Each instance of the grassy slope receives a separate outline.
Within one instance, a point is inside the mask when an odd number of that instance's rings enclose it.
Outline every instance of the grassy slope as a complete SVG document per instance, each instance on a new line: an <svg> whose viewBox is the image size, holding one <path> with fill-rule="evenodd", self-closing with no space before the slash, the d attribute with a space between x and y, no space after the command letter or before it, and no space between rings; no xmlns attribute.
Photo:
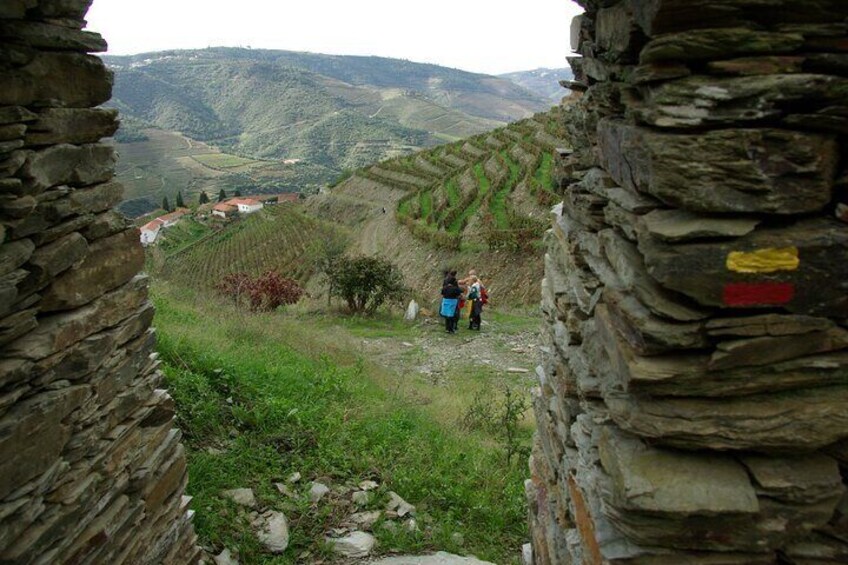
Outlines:
<svg viewBox="0 0 848 565"><path fill-rule="evenodd" d="M361 324L355 321L345 331L278 313L246 316L194 292L161 283L155 287L159 349L163 356L168 387L177 402L179 427L183 430L188 450L190 480L189 493L194 497L195 523L202 540L216 549L238 547L243 563L291 563L312 561L324 552L320 539L351 510L334 504L311 506L303 498L293 501L279 494L272 484L297 471L307 480L319 479L339 485L372 478L383 485L373 507L382 507L387 489L394 490L418 507L420 532L375 528L381 551L396 550L415 552L439 549L472 554L500 563L515 562L516 550L526 536L523 503L523 461L506 462L503 454L484 433L458 431L455 412L442 412L440 418L398 393L400 382L388 387L387 377L357 357L359 339L344 340L345 334L406 332L395 322ZM262 507L284 510L292 525L292 547L280 558L262 553L245 514L218 495L223 489L253 487ZM460 546L453 534L460 533L465 540Z"/></svg>

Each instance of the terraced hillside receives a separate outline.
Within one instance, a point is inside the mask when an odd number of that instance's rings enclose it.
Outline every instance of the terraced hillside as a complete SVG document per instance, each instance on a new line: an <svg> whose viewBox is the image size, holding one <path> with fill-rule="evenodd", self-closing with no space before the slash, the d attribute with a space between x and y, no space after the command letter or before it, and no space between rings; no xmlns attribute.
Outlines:
<svg viewBox="0 0 848 565"><path fill-rule="evenodd" d="M556 149L568 146L557 110L483 134L404 157L386 160L359 171L327 193L309 200L307 207L313 215L349 225L358 236L359 250L364 253L385 255L400 264L412 286L424 296L431 296L441 279L441 269L449 267L460 269L476 268L497 285L505 301L531 303L537 300L542 261L541 240L549 225L547 215L552 204L561 198L556 191L552 168Z"/></svg>
<svg viewBox="0 0 848 565"><path fill-rule="evenodd" d="M211 289L228 273L245 272L255 275L271 269L305 283L312 274L312 262L307 256L313 241L326 235L329 229L316 220L302 214L298 206L290 204L280 204L265 209L218 231L212 232L188 245L170 251L167 246L160 251L166 255L159 258L160 265L158 276L194 289Z"/></svg>
<svg viewBox="0 0 848 565"><path fill-rule="evenodd" d="M542 216L557 197L552 178L553 152L567 143L559 137L558 121L550 114L541 114L534 118L413 156L389 160L357 173L365 178L403 190L407 193L399 202L395 211L398 221L407 226L412 234L436 247L458 250L464 247L478 248L482 245L491 250L528 251L537 243L547 228L547 221Z"/></svg>

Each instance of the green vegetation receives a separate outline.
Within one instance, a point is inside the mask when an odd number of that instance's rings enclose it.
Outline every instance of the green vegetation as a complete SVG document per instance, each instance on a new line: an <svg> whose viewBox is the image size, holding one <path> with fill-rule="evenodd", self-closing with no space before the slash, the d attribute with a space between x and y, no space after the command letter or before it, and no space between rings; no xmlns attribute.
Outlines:
<svg viewBox="0 0 848 565"><path fill-rule="evenodd" d="M369 508L383 507L389 489L397 492L417 506L420 531L374 527L382 551L420 552L441 550L472 554L499 563L515 563L515 551L526 538L523 496L524 461L505 457L501 436L491 435L484 425L457 426L466 408L445 412L443 401L459 402L454 388L437 397L441 418L433 418L430 405L413 401L420 393L406 397L392 378L355 355L357 340L345 338L345 334L396 335L417 331L392 319L384 323L353 318L340 328L308 312L309 322L278 313L244 315L228 305L161 282L154 289L159 340L168 389L177 403L177 422L185 437L189 466L188 494L194 497L195 525L203 543L218 551L224 547L238 548L242 562L283 564L316 561L326 556L322 537L347 515L332 494L321 505L311 506L305 493L310 480L321 480L336 485L354 484L363 479L377 480L381 486ZM275 557L262 552L246 514L220 495L224 489L252 487L262 507L284 511L292 524L292 543L284 555ZM293 500L280 494L273 485L294 472L302 473L305 483L291 486L299 496ZM459 401L481 389L472 382L464 382ZM498 408L488 407L484 418L498 418ZM529 431L511 427L526 444ZM508 417L515 424L520 413L514 405ZM466 375L472 374L465 366L456 368Z"/></svg>
<svg viewBox="0 0 848 565"><path fill-rule="evenodd" d="M274 270L304 283L312 274L314 261L308 256L314 239L326 236L332 230L318 221L305 216L293 205L281 204L266 208L234 223L223 230L211 233L190 245L184 246L168 254L159 275L191 288L213 288L226 274L242 272L255 276L269 270Z"/></svg>
<svg viewBox="0 0 848 565"><path fill-rule="evenodd" d="M546 228L539 220L558 197L553 176L553 153L556 146L568 144L552 133L564 135L557 109L491 132L412 156L384 161L368 170L357 172L360 176L408 193L398 204L395 216L417 237L436 247L456 250L484 245L490 249L525 250L537 246ZM402 173L392 176L386 171Z"/></svg>

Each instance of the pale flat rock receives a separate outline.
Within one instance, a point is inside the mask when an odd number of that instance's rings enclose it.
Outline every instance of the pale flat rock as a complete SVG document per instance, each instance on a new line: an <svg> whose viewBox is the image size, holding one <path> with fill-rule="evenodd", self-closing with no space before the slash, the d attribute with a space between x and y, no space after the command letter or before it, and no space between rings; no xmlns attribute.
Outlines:
<svg viewBox="0 0 848 565"><path fill-rule="evenodd" d="M233 557L229 549L225 548L219 555L213 556L213 560L216 565L239 565L239 561Z"/></svg>
<svg viewBox="0 0 848 565"><path fill-rule="evenodd" d="M728 237L741 237L753 231L762 220L755 218L733 218L704 216L681 210L654 210L641 218L645 229L648 233L665 241L678 242L705 238Z"/></svg>
<svg viewBox="0 0 848 565"><path fill-rule="evenodd" d="M334 552L343 556L353 558L360 558L365 557L370 554L376 543L376 539L370 534L360 531L355 531L345 537L339 538L326 538L326 542L332 545Z"/></svg>
<svg viewBox="0 0 848 565"><path fill-rule="evenodd" d="M417 556L400 556L392 557L373 562L372 565L494 565L493 563L480 560L472 556L464 557L444 552L439 552L431 555Z"/></svg>
<svg viewBox="0 0 848 565"><path fill-rule="evenodd" d="M353 493L352 498L353 503L357 506L366 506L370 503L371 499L371 494L367 491L358 491Z"/></svg>
<svg viewBox="0 0 848 565"><path fill-rule="evenodd" d="M314 503L318 502L331 490L327 486L321 483L313 482L310 489L310 500Z"/></svg>
<svg viewBox="0 0 848 565"><path fill-rule="evenodd" d="M274 511L264 518L257 533L258 540L262 543L266 550L274 554L278 554L283 553L288 546L290 538L288 523L285 515L281 512Z"/></svg>
<svg viewBox="0 0 848 565"><path fill-rule="evenodd" d="M415 507L407 502L394 492L390 491L389 494L390 499L386 506L386 510L396 512L399 517L403 517L408 514L415 515Z"/></svg>
<svg viewBox="0 0 848 565"><path fill-rule="evenodd" d="M248 488L238 488L236 489L226 490L221 493L223 496L242 506L252 507L256 507L256 500L252 489Z"/></svg>
<svg viewBox="0 0 848 565"><path fill-rule="evenodd" d="M359 483L359 488L364 491L374 490L380 486L377 482L370 480L365 480Z"/></svg>
<svg viewBox="0 0 848 565"><path fill-rule="evenodd" d="M371 530L374 525L380 518L382 514L381 511L362 512L358 512L353 514L348 518L347 522L362 530Z"/></svg>

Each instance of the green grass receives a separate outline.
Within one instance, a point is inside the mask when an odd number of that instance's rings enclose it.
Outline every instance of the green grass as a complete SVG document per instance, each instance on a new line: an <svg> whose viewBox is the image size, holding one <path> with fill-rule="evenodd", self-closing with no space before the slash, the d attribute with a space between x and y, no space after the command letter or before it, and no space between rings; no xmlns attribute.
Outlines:
<svg viewBox="0 0 848 565"><path fill-rule="evenodd" d="M454 420L436 420L421 407L380 385L380 375L355 355L355 349L341 343L322 321L313 329L295 317L281 313L247 316L201 295L160 283L154 289L159 345L168 387L176 402L178 424L185 434L190 478L188 493L194 497L195 523L201 542L218 551L223 547L238 548L242 563L300 563L315 560L325 551L321 539L346 513L330 503L312 507L301 498L293 501L278 493L272 485L297 470L307 482L319 478L336 486L368 478L381 483L380 497L392 489L418 507L421 531L412 533L399 529L397 534L375 527L381 551L425 552L437 549L470 554L499 563L514 563L517 549L526 537L523 497L524 461L508 465L492 441L479 433L457 431ZM283 556L263 554L244 513L220 496L222 489L252 487L262 507L286 512L292 531L291 546ZM409 330L393 319L378 321L352 318L344 322L351 333L402 335ZM461 548L451 536L460 532L466 541Z"/></svg>
<svg viewBox="0 0 848 565"><path fill-rule="evenodd" d="M541 163L535 173L535 178L543 190L550 192L553 192L554 186L552 178L553 156L551 153L546 151L543 154Z"/></svg>
<svg viewBox="0 0 848 565"><path fill-rule="evenodd" d="M423 191L419 193L420 218L426 223L429 223L431 215L433 211L433 196L431 191Z"/></svg>
<svg viewBox="0 0 848 565"><path fill-rule="evenodd" d="M521 174L521 166L509 157L507 150L503 150L499 153L509 168L509 176L492 196L490 203L490 211L494 219L496 228L501 229L508 229L510 226L506 206L506 198L512 191L516 185Z"/></svg>
<svg viewBox="0 0 848 565"><path fill-rule="evenodd" d="M448 228L448 232L459 233L463 228L468 220L476 213L479 208L481 202L490 189L490 182L486 176L482 163L477 163L474 167L474 172L478 185L478 190L477 195L470 205L457 216Z"/></svg>
<svg viewBox="0 0 848 565"><path fill-rule="evenodd" d="M164 230L158 244L167 254L176 253L213 232L210 227L197 221L190 217L184 217L175 225Z"/></svg>

